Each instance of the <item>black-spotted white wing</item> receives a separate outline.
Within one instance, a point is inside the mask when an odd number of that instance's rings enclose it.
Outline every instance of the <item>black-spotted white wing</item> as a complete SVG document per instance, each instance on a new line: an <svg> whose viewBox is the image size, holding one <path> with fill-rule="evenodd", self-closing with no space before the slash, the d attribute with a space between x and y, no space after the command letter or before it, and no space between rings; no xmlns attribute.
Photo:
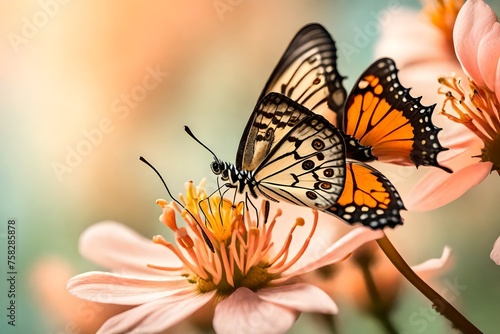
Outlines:
<svg viewBox="0 0 500 334"><path fill-rule="evenodd" d="M277 92L288 97L316 113L324 115L329 111L337 113L343 108L347 94L342 84L343 78L337 70L337 63L336 46L331 36L321 25L314 23L305 26L296 34L275 68L267 82L260 96L259 100L271 92Z"/></svg>
<svg viewBox="0 0 500 334"><path fill-rule="evenodd" d="M287 97L281 96L279 101L282 108L286 105L293 110L300 113L299 121L285 133L278 136L282 139L275 143L255 170L253 175L259 191L265 196L274 200L284 200L291 203L318 209L324 209L333 206L341 194L344 187L345 177L345 149L343 139L339 131L322 116L313 113ZM276 126L275 131L283 131ZM271 98L276 93L271 93Z"/></svg>

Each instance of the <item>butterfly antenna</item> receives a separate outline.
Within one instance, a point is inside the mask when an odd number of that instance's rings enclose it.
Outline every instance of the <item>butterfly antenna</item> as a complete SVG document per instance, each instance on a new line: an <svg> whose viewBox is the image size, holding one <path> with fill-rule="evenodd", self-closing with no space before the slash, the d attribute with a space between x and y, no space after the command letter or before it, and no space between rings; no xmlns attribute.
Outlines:
<svg viewBox="0 0 500 334"><path fill-rule="evenodd" d="M184 126L184 128L187 134L191 137L198 143L213 155L213 156L216 161L220 161L219 160L213 151L200 141L193 133L188 126Z"/></svg>
<svg viewBox="0 0 500 334"><path fill-rule="evenodd" d="M185 206L178 201L178 200L173 197L166 183L161 175L157 169L143 157L141 156L138 158L147 165L158 175L164 186L165 187L168 194L172 199L175 202L181 207L186 210L191 217L196 221L199 226L200 224L198 221L194 216L189 210L185 209ZM214 252L215 252L213 245L203 229L200 227L201 232L204 239L206 243L213 253Z"/></svg>
<svg viewBox="0 0 500 334"><path fill-rule="evenodd" d="M141 155L139 158L141 161L147 165L158 175L164 186L165 187L168 194L172 199L174 201L181 207L184 209L185 207L173 196L168 187L166 183L161 175L157 169L143 157Z"/></svg>

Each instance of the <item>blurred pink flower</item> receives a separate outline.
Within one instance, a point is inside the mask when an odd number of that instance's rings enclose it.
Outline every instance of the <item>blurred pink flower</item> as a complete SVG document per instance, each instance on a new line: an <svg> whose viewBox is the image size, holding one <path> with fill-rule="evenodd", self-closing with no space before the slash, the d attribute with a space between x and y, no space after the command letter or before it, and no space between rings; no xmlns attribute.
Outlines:
<svg viewBox="0 0 500 334"><path fill-rule="evenodd" d="M100 264L112 268L116 273L90 272L73 277L68 283L68 290L77 297L99 302L126 305L139 305L134 308L111 318L100 328L99 333L119 332L146 333L160 332L186 318L205 305L211 305L214 309L213 326L217 333L251 332L284 333L291 327L302 312L337 313L337 307L327 294L314 285L292 281L294 277L327 265L341 261L363 244L384 236L382 231L375 232L364 228L356 228L337 241L329 241L330 246L321 252L308 246L318 242L323 243L328 236L317 231L318 213L313 210L313 221L309 232L298 236L294 231L306 224L303 218L296 218L284 239L284 243L277 243L275 224L281 213L281 209L268 221L269 208L263 202L259 217L253 221L241 202L236 204L214 196L208 198L202 186L195 188L191 182L187 184L186 198L181 197L184 209L173 203L169 204L163 200L157 201L164 211L159 219L175 233L175 244L168 242L161 236L155 236L152 242L137 235L125 226L112 222L100 222L83 233L80 243L81 253ZM305 238L297 252L292 252L292 236ZM187 227L178 227L175 211L181 214ZM285 221L278 224L293 223Z"/></svg>
<svg viewBox="0 0 500 334"><path fill-rule="evenodd" d="M430 170L404 198L406 207L413 211L423 211L435 209L456 199L483 180L492 171L492 160L496 159L495 138L499 128L498 98L495 94L495 84L500 47L500 38L498 24L495 14L482 0L472 0L463 5L464 0L427 0L421 13L409 10L402 10L385 28L376 49L376 56L389 56L395 59L400 69L401 81L413 87L412 92L422 96L425 103L434 103L442 99L438 94L445 94L446 98L443 112L434 116L434 123L443 128L439 135L442 145L450 149L438 157L440 163L455 171L452 175L436 169ZM471 76L469 97L455 78ZM454 77L436 79L437 76L449 75L454 72ZM474 113L476 106L485 113ZM478 162L477 158L482 152L483 162ZM484 149L489 147L489 154L486 158ZM448 108L450 104L457 118ZM443 85L449 89L443 91ZM482 79L488 73L487 79ZM474 115L474 120L469 120ZM487 55L491 55L489 61Z"/></svg>
<svg viewBox="0 0 500 334"><path fill-rule="evenodd" d="M440 93L445 95L442 113L455 123L453 127L457 130L444 145L453 148L460 148L465 151L461 154L453 156L449 163L455 172L450 175L430 171L418 184L409 197L410 201L407 205L413 209L430 210L444 205L456 199L485 179L491 171L500 169L500 99L500 25L495 14L483 0L469 0L462 7L457 17L453 31L453 38L456 55L466 76L465 80L466 88L461 85L461 80L455 76L438 78L441 85ZM467 146L461 139L472 134L476 136Z"/></svg>
<svg viewBox="0 0 500 334"><path fill-rule="evenodd" d="M492 250L490 254L490 258L498 265L500 265L500 236L495 242Z"/></svg>
<svg viewBox="0 0 500 334"><path fill-rule="evenodd" d="M104 322L111 317L130 308L122 305L102 304L86 300L79 299L68 293L66 286L67 281L75 274L75 269L69 260L67 260L57 255L46 255L37 260L28 273L31 288L30 292L42 313L42 317L49 328L51 333L73 333L86 334L95 333Z"/></svg>
<svg viewBox="0 0 500 334"><path fill-rule="evenodd" d="M380 294L380 299L378 307L382 307L388 312L393 311L401 296L401 286L404 282L404 278L398 270L381 250L375 242L369 242L356 250L350 258L332 269L332 275L325 275L325 269L311 273L306 275L305 279L323 289L331 296L337 296L338 298L350 300L363 311L373 312L374 304L366 283L366 279L361 269L363 265L368 267L374 280L375 285ZM453 261L450 248L445 247L440 258L433 258L412 267L416 274L431 285L436 285L436 277L447 272L451 268Z"/></svg>

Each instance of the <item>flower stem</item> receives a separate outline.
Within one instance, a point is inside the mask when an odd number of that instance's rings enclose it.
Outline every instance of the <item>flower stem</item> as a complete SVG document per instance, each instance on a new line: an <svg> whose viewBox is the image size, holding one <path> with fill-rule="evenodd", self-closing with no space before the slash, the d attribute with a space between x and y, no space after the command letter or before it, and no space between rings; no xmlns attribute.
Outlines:
<svg viewBox="0 0 500 334"><path fill-rule="evenodd" d="M318 312L317 316L321 319L321 322L325 325L327 334L328 333L335 334L339 334L336 324L336 317L335 315L327 314L319 314Z"/></svg>
<svg viewBox="0 0 500 334"><path fill-rule="evenodd" d="M413 285L425 296L430 300L435 310L442 315L452 323L454 328L466 334L481 334L483 333L468 320L456 309L426 283L412 270L395 248L386 235L382 238L377 240L379 246L393 264L409 282Z"/></svg>
<svg viewBox="0 0 500 334"><path fill-rule="evenodd" d="M384 306L384 305L372 274L368 265L361 265L360 268L363 274L367 288L369 294L372 302L373 308L370 312L380 323L388 334L398 334L399 332L391 321L389 315L390 309Z"/></svg>

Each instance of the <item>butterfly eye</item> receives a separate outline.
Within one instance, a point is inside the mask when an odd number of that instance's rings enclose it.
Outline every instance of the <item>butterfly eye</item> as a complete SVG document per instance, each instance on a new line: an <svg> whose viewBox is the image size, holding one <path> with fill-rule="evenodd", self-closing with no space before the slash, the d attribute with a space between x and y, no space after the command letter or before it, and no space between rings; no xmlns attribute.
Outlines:
<svg viewBox="0 0 500 334"><path fill-rule="evenodd" d="M217 161L213 161L210 166L210 167L212 171L215 175L220 175L222 172L221 164Z"/></svg>

